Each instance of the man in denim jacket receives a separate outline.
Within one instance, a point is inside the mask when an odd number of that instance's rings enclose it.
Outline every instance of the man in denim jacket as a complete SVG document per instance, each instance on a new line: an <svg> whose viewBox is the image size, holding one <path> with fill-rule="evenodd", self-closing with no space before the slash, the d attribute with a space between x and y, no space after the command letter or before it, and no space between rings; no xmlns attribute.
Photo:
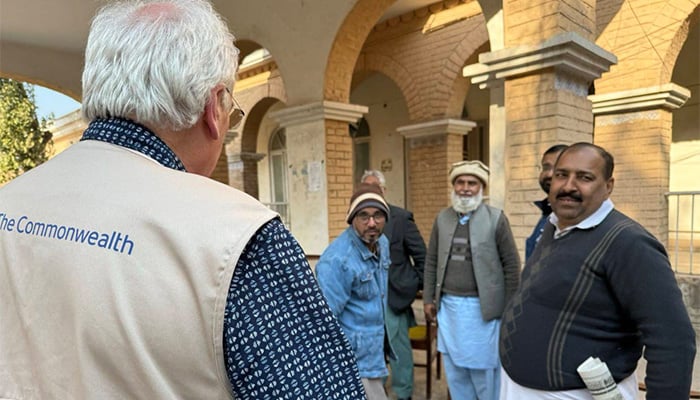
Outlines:
<svg viewBox="0 0 700 400"><path fill-rule="evenodd" d="M389 214L389 208L379 187L375 185L361 184L352 197L346 221L351 225L337 237L322 254L315 270L319 284L333 313L337 318L355 353L363 384L370 400L387 399L383 386L383 379L388 376L384 350L385 327L384 313L386 308L388 273L390 263L388 239L382 233Z"/></svg>

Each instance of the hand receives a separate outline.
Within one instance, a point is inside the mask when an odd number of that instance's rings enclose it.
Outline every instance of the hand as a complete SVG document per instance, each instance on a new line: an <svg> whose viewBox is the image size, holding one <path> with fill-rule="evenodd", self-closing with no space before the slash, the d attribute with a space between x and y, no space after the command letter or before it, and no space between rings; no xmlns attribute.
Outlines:
<svg viewBox="0 0 700 400"><path fill-rule="evenodd" d="M425 319L430 322L435 322L436 320L436 315L437 313L436 308L434 304L424 304L424 309Z"/></svg>

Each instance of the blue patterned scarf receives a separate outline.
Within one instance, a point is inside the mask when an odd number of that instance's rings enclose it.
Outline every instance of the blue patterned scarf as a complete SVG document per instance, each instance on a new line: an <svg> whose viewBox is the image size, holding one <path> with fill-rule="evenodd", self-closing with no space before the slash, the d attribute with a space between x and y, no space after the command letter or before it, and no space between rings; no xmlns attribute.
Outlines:
<svg viewBox="0 0 700 400"><path fill-rule="evenodd" d="M147 128L130 120L114 117L107 119L97 119L91 122L83 134L81 141L88 140L95 140L109 143L121 146L141 153L153 159L166 167L177 170L186 171L184 165L175 153L158 137Z"/></svg>

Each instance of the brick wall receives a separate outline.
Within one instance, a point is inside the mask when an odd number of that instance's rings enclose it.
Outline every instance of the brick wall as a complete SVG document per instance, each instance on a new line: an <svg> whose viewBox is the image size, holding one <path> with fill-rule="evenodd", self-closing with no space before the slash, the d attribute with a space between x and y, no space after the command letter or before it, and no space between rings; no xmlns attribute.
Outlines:
<svg viewBox="0 0 700 400"><path fill-rule="evenodd" d="M669 83L676 58L687 35L687 19L697 6L697 2L680 0L649 0L647 1L626 1L617 11L608 24L604 26L596 43L607 50L612 52L619 58L619 63L611 68L611 71L596 81L596 94L601 94Z"/></svg>
<svg viewBox="0 0 700 400"><path fill-rule="evenodd" d="M340 234L348 226L345 220L349 204L353 191L353 165L352 140L349 135L347 122L326 120L326 167L328 203L329 239L332 240Z"/></svg>
<svg viewBox="0 0 700 400"><path fill-rule="evenodd" d="M595 143L603 147L611 153L615 159L615 183L612 198L617 208L639 222L663 243L667 243L668 205L663 193L669 188L669 172L672 125L672 113L665 110L650 110L644 111L596 117Z"/></svg>
<svg viewBox="0 0 700 400"><path fill-rule="evenodd" d="M506 83L507 142L508 156L505 160L506 165L507 193L505 207L519 250L524 254L524 242L531 232L539 217L539 211L531 202L544 198L544 194L539 187L537 167L544 151L551 146L558 143L571 143L581 141L592 141L593 120L590 103L585 94L586 83L549 69L538 74L509 80Z"/></svg>
<svg viewBox="0 0 700 400"><path fill-rule="evenodd" d="M456 97L462 99L462 104L466 96L467 86L456 86L455 82L465 80L462 76L462 68L471 56L489 40L483 15L477 15L448 25L440 29L424 33L423 29L431 15L418 9L417 11L377 25L367 38L355 70L356 75L368 71L380 72L393 80L402 91L407 105L411 122L426 121L442 118L461 118L462 106L455 107L451 100ZM432 6L438 11L447 6L439 3ZM462 93L455 93L456 87Z"/></svg>
<svg viewBox="0 0 700 400"><path fill-rule="evenodd" d="M555 35L566 32L577 32L583 37L591 41L595 41L595 1L589 0L546 0L538 1L504 0L503 5L505 23L507 27L505 38L506 47L512 47L520 45L527 45L539 43Z"/></svg>
<svg viewBox="0 0 700 400"><path fill-rule="evenodd" d="M452 189L448 179L449 171L451 164L462 159L462 135L448 134L450 135L437 135L428 137L411 139L408 160L409 167L411 172L408 177L409 185L412 189L410 194L411 198L412 209L416 223L425 241L429 240L434 220L439 211L450 204L450 193Z"/></svg>

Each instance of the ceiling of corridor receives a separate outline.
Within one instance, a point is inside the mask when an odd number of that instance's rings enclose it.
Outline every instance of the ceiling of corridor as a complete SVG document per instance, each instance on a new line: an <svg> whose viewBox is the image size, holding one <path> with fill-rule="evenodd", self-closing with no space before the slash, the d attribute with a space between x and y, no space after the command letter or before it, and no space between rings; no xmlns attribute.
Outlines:
<svg viewBox="0 0 700 400"><path fill-rule="evenodd" d="M93 0L57 0L53 1L37 0L3 0L0 4L0 41L9 42L70 52L81 52L84 47L88 32L90 21L96 10L105 1ZM390 7L383 16L382 20L397 16L409 11L437 2L436 0L399 0ZM214 4L225 3L231 0L213 0Z"/></svg>

